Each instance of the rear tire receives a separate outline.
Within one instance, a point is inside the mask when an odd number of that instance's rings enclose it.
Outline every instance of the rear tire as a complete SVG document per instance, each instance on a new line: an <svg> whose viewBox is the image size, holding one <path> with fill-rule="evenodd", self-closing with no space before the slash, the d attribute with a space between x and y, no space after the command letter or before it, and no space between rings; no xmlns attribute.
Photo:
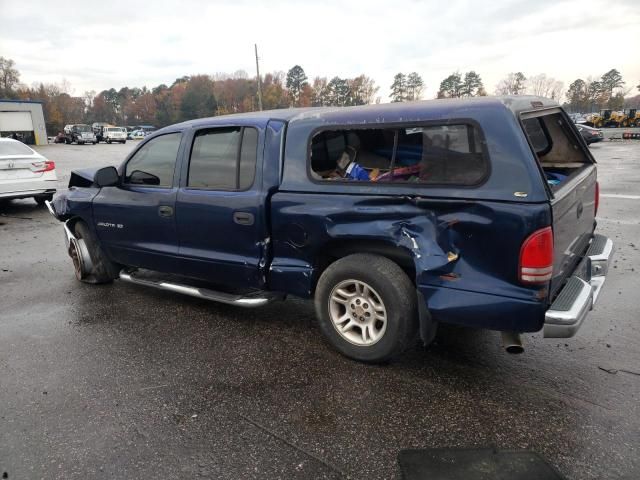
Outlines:
<svg viewBox="0 0 640 480"><path fill-rule="evenodd" d="M85 223L79 220L74 227L74 232L78 240L84 243L91 259L91 266L87 272L78 272L78 266L74 259L74 266L76 270L76 277L81 281L87 283L96 284L109 283L118 277L120 268L117 264L109 260L102 249L98 241Z"/></svg>
<svg viewBox="0 0 640 480"><path fill-rule="evenodd" d="M418 338L418 312L415 288L403 270L395 263L385 257L369 254L353 254L338 260L330 265L322 274L317 285L315 297L315 308L321 330L331 345L344 355L355 360L371 363L385 362L401 354Z"/></svg>

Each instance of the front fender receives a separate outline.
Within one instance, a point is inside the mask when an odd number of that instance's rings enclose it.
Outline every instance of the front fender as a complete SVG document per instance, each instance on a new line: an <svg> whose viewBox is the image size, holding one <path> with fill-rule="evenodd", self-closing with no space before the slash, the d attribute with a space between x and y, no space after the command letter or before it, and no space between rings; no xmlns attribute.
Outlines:
<svg viewBox="0 0 640 480"><path fill-rule="evenodd" d="M92 201L101 189L93 187L83 188L71 187L70 189L58 192L47 206L54 217L62 222L74 217L80 217L89 225L93 225Z"/></svg>

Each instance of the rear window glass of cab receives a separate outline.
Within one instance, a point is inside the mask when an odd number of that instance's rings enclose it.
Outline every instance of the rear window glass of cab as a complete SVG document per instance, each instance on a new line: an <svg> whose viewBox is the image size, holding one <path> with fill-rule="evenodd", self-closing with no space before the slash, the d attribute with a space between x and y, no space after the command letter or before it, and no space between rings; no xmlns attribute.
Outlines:
<svg viewBox="0 0 640 480"><path fill-rule="evenodd" d="M385 183L412 183L424 185L450 185L473 186L482 182L488 174L488 162L483 147L483 138L477 126L467 123L441 125L422 125L385 128L349 128L320 131L312 137L310 152L311 177L317 181L330 181Z"/></svg>

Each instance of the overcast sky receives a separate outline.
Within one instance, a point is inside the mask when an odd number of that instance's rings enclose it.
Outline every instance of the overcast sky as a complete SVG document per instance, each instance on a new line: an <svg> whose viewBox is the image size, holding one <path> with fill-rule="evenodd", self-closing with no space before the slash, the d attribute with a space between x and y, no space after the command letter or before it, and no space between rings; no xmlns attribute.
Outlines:
<svg viewBox="0 0 640 480"><path fill-rule="evenodd" d="M14 60L24 83L70 81L74 96L89 90L170 84L179 76L243 70L255 76L254 43L258 43L262 72L285 71L295 64L301 64L310 80L316 75L350 77L363 73L375 79L385 103L394 73L417 71L425 80L424 98L434 98L441 80L454 71L476 70L481 76L489 93L494 93L495 84L510 71L522 71L527 76L544 73L565 82L565 87L577 77L599 76L612 68L619 69L629 88L640 83L640 63L637 49L640 44L640 0L607 0L419 1L376 1L321 0L314 2L236 0L224 2L187 1L27 2L0 0L0 55Z"/></svg>

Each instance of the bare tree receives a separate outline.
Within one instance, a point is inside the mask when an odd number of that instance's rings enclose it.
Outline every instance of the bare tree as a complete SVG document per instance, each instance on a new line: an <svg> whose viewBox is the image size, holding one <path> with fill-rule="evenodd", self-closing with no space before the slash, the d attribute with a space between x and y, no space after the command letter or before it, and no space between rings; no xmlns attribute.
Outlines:
<svg viewBox="0 0 640 480"><path fill-rule="evenodd" d="M375 81L363 74L352 79L347 79L352 97L352 105L363 105L372 103L375 95L379 89L379 87L375 86ZM315 83L313 88L315 91Z"/></svg>
<svg viewBox="0 0 640 480"><path fill-rule="evenodd" d="M8 96L12 95L12 90L18 85L20 74L18 70L14 68L15 64L13 60L6 58L0 56L0 96Z"/></svg>
<svg viewBox="0 0 640 480"><path fill-rule="evenodd" d="M497 84L495 93L498 95L519 95L525 93L525 81L527 80L525 76L522 72L511 72L503 79Z"/></svg>
<svg viewBox="0 0 640 480"><path fill-rule="evenodd" d="M547 75L543 73L529 78L527 81L527 90L529 94L553 99L559 102L564 92L564 83L552 77L547 77Z"/></svg>
<svg viewBox="0 0 640 480"><path fill-rule="evenodd" d="M67 94L71 96L75 93L75 90L72 86L71 82L65 78L64 77L59 85L60 91Z"/></svg>
<svg viewBox="0 0 640 480"><path fill-rule="evenodd" d="M88 109L92 108L94 99L96 95L96 91L94 90L90 90L92 91L85 91L83 95L83 97L85 104L87 108Z"/></svg>

